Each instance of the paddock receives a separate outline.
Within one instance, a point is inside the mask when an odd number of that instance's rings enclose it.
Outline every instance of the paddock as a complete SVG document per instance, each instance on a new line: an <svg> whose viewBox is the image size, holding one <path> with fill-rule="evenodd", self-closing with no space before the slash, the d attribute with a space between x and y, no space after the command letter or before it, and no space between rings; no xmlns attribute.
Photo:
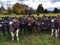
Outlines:
<svg viewBox="0 0 60 45"><path fill-rule="evenodd" d="M6 31L6 36L3 36L3 34L1 30L0 33L0 45L60 45L60 40L54 37L55 36L51 37L50 32L47 32L43 30L40 36L38 33L37 35L33 34L27 35L29 34L24 35L22 34L20 35L19 33L19 42L15 41L17 40L13 41L12 43L11 39L11 35L9 35ZM55 16L59 14L51 14L51 15ZM9 15L12 17L16 16L17 15L12 15L14 16ZM0 16L3 17L5 15ZM50 15L49 13L47 16ZM20 15L17 16L18 18ZM41 13L40 17L42 15ZM16 39L16 37L14 38ZM7 15L6 14L6 16L7 16ZM36 18L36 15L35 16ZM21 17L22 17L23 16L21 16Z"/></svg>

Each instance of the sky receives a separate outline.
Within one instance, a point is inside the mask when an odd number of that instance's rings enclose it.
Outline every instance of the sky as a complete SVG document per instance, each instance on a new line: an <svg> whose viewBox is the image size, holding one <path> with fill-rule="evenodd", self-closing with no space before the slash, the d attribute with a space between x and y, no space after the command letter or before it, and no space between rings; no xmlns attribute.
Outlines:
<svg viewBox="0 0 60 45"><path fill-rule="evenodd" d="M25 0L22 2L18 2L21 3L28 5L28 6L34 8L32 9L37 9L37 8L39 4L43 4L44 9L53 10L55 8L56 8L60 9L60 0ZM0 2L4 2L4 7L6 8L7 7L6 3L8 3L13 4L11 6L17 2L19 1L17 0L0 0ZM1 7L1 3L0 5Z"/></svg>

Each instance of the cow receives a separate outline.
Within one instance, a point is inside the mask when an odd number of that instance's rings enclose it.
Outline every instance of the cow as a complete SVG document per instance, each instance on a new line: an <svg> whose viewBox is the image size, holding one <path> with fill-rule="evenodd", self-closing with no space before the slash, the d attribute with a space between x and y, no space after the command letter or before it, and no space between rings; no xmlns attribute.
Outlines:
<svg viewBox="0 0 60 45"><path fill-rule="evenodd" d="M0 21L0 30L3 32L2 28L3 29L2 27L3 25L3 20L1 16ZM4 34L5 33L3 33L3 34Z"/></svg>
<svg viewBox="0 0 60 45"><path fill-rule="evenodd" d="M27 16L26 20L26 24L27 28L29 34L33 33L34 25L35 21L34 16Z"/></svg>
<svg viewBox="0 0 60 45"><path fill-rule="evenodd" d="M59 21L58 28L58 37L60 41L60 16L58 14L58 23Z"/></svg>
<svg viewBox="0 0 60 45"><path fill-rule="evenodd" d="M51 22L51 36L53 36L54 34L55 31L55 35L56 39L58 36L58 31L59 23L57 17L52 17Z"/></svg>
<svg viewBox="0 0 60 45"><path fill-rule="evenodd" d="M20 23L19 21L20 29L20 33L25 34L26 32L26 20L25 16L21 17L19 19Z"/></svg>
<svg viewBox="0 0 60 45"><path fill-rule="evenodd" d="M42 29L47 30L49 27L49 18L48 17L44 15L41 19L41 27Z"/></svg>
<svg viewBox="0 0 60 45"><path fill-rule="evenodd" d="M19 41L19 20L16 18L11 18L9 22L9 30L11 34L12 38L12 41L14 41L14 36L16 33L17 41Z"/></svg>
<svg viewBox="0 0 60 45"><path fill-rule="evenodd" d="M40 35L41 31L41 18L36 18L35 23L36 28L35 32L36 34L39 33Z"/></svg>
<svg viewBox="0 0 60 45"><path fill-rule="evenodd" d="M2 28L1 26L3 33L4 37L6 34L5 33L7 30L8 34L10 34L9 31L9 22L8 17L3 17L2 20L1 25L2 23Z"/></svg>

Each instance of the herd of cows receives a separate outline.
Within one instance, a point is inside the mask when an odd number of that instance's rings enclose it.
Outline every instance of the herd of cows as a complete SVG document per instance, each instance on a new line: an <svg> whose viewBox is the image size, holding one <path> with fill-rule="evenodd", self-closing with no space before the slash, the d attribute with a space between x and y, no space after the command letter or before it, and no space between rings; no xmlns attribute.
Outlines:
<svg viewBox="0 0 60 45"><path fill-rule="evenodd" d="M48 28L51 32L51 36L53 36L55 32L55 37L59 37L60 31L60 16L59 15L57 16L47 16L43 15L43 17L38 17L40 16L35 17L30 15L29 16L25 16L17 18L18 17L1 17L0 20L0 31L2 31L4 36L7 34L5 34L6 30L10 35L11 33L12 41L14 41L14 35L16 34L17 41L19 41L19 31L21 34L22 30L25 35L26 33L29 34L35 33L36 35L37 33L40 34L41 32L41 30L48 30Z"/></svg>

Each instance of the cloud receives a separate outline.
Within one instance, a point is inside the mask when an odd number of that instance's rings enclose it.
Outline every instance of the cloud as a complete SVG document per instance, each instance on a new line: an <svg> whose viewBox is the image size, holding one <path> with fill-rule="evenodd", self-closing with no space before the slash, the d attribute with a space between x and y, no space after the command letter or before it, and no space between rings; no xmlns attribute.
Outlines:
<svg viewBox="0 0 60 45"><path fill-rule="evenodd" d="M46 9L51 8L56 8L54 7L59 8L60 6L60 2L58 2L52 3L51 0L47 1L48 0L43 1L43 0L40 2L37 1L33 2L29 1L26 3L25 1L25 4L30 5L28 6L35 8L33 9L37 9L38 5L42 3L44 8Z"/></svg>
<svg viewBox="0 0 60 45"><path fill-rule="evenodd" d="M53 2L59 2L60 0L50 0Z"/></svg>
<svg viewBox="0 0 60 45"><path fill-rule="evenodd" d="M24 0L23 2L19 2L27 5L29 5L29 7L31 7L35 9L37 9L38 5L42 3L45 10L46 9L51 9L57 7L55 8L60 8L60 0ZM3 2L7 3L7 1L11 1L9 3L13 4L12 5L16 3L17 2L19 1L15 0L0 0ZM6 7L5 4L4 6Z"/></svg>

